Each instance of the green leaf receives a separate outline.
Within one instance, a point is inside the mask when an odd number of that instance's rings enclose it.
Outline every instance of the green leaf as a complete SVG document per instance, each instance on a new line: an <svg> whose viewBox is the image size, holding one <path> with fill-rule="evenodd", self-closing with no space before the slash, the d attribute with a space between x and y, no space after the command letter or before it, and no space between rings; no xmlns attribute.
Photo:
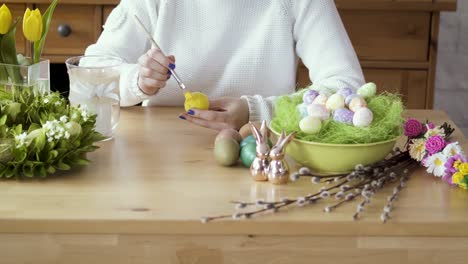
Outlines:
<svg viewBox="0 0 468 264"><path fill-rule="evenodd" d="M15 162L19 162L19 163L23 162L26 158L27 157L27 153L25 149L26 148L13 148L12 154L14 158Z"/></svg>
<svg viewBox="0 0 468 264"><path fill-rule="evenodd" d="M21 104L16 102L10 102L5 108L5 112L12 120L14 122L16 121L16 117L21 113Z"/></svg>
<svg viewBox="0 0 468 264"><path fill-rule="evenodd" d="M61 161L59 161L55 166L57 169L62 170L69 170L72 168L69 165Z"/></svg>
<svg viewBox="0 0 468 264"><path fill-rule="evenodd" d="M43 30L42 35L39 41L34 42L34 47L33 62L37 64L40 60L40 59L43 49L47 35L50 25L55 8L58 2L58 0L54 0L43 15L42 20L43 18Z"/></svg>
<svg viewBox="0 0 468 264"><path fill-rule="evenodd" d="M34 166L33 162L29 161L26 161L22 167L22 169L23 175L24 175L31 178L34 176Z"/></svg>
<svg viewBox="0 0 468 264"><path fill-rule="evenodd" d="M48 172L46 173L52 174L56 172L56 170L53 166L49 165L49 166L46 171Z"/></svg>
<svg viewBox="0 0 468 264"><path fill-rule="evenodd" d="M85 159L80 159L76 160L76 165L85 166L89 164L90 162L89 160Z"/></svg>
<svg viewBox="0 0 468 264"><path fill-rule="evenodd" d="M0 44L0 51L3 63L8 64L15 65L19 65L17 58L16 47L16 26L20 18L17 18L10 29L2 38ZM10 66L5 66L7 72L10 77L14 82L18 84L22 83L22 77L18 67Z"/></svg>
<svg viewBox="0 0 468 264"><path fill-rule="evenodd" d="M0 119L0 125L5 125L7 119L7 115L3 115Z"/></svg>

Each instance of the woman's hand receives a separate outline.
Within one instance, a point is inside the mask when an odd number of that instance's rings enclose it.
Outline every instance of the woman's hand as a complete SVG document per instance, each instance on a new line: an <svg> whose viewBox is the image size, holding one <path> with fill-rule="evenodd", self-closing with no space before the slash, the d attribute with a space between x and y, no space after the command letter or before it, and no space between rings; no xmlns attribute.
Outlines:
<svg viewBox="0 0 468 264"><path fill-rule="evenodd" d="M145 94L149 95L153 95L157 93L161 88L165 87L167 81L171 75L169 68L175 69L175 56L164 56L160 50L156 48L152 48L147 52L139 58L138 63L140 67L139 69L138 86Z"/></svg>
<svg viewBox="0 0 468 264"><path fill-rule="evenodd" d="M228 128L232 128L238 130L249 121L249 108L246 100L232 97L225 97L217 100L210 101L210 110L204 110L192 109L187 112L180 115L179 118L183 119L200 126L216 130L220 130Z"/></svg>

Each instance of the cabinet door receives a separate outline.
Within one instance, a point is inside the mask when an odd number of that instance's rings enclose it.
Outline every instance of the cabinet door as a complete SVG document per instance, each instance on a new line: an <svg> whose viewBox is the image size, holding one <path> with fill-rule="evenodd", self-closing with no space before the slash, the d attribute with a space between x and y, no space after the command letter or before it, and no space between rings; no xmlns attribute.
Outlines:
<svg viewBox="0 0 468 264"><path fill-rule="evenodd" d="M44 57L48 57L54 62L64 62L67 56L79 55L83 54L87 46L95 43L101 31L102 15L101 6L83 5L58 5L54 13L46 43L44 50ZM39 5L40 11L45 11L48 5Z"/></svg>
<svg viewBox="0 0 468 264"><path fill-rule="evenodd" d="M29 55L29 51L26 50L26 41L23 34L22 27L22 18L26 9L26 5L22 4L8 4L8 8L9 8L11 13L12 13L13 20L17 18L17 17L21 17L17 25L16 30L16 43L17 53L19 53Z"/></svg>

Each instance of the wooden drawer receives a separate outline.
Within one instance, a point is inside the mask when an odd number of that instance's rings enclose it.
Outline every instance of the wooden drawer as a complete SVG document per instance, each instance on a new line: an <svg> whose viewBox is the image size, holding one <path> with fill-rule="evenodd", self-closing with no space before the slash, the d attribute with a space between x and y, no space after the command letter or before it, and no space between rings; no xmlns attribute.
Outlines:
<svg viewBox="0 0 468 264"><path fill-rule="evenodd" d="M375 11L354 11L341 11L340 13L344 24L347 30L354 47L358 55L361 60L407 61L428 61L428 46L430 34L430 28L431 16L429 12Z"/></svg>
<svg viewBox="0 0 468 264"><path fill-rule="evenodd" d="M376 83L380 92L387 91L393 93L402 94L406 107L413 109L422 109L426 108L426 92L428 73L424 70L410 70L388 69L373 69L369 68L364 70L364 74L367 81ZM308 70L303 66L298 67L297 79L298 87L301 88L307 87L310 83L308 75Z"/></svg>
<svg viewBox="0 0 468 264"><path fill-rule="evenodd" d="M87 46L95 43L101 32L102 15L100 6L82 5L58 5L55 11L53 20L52 20L44 51L44 57L62 55L64 56L79 55L83 54ZM59 32L59 27L66 27L68 26L71 31L69 35L64 35ZM47 5L38 5L41 11L46 10Z"/></svg>
<svg viewBox="0 0 468 264"><path fill-rule="evenodd" d="M28 51L26 51L25 47L26 43L26 39L24 37L22 27L22 19L20 19L17 25L16 30L16 43L17 53L20 53L24 55L30 55L25 53ZM22 18L26 9L26 5L22 4L7 4L9 8L13 18L14 20L17 16Z"/></svg>
<svg viewBox="0 0 468 264"><path fill-rule="evenodd" d="M376 82L379 92L387 91L393 93L401 94L406 107L412 109L422 109L426 108L426 97L427 93L426 90L428 79L428 75L427 71L419 70L378 69L377 69L364 69L364 74L367 81Z"/></svg>

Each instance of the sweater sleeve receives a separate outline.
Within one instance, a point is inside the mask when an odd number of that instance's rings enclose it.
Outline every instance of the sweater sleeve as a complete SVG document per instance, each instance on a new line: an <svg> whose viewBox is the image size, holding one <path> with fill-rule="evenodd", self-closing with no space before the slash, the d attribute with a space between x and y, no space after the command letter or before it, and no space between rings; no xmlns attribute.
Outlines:
<svg viewBox="0 0 468 264"><path fill-rule="evenodd" d="M356 54L342 22L334 2L330 0L296 0L291 2L291 9L293 20L293 33L296 43L296 52L310 72L310 79L312 80L314 89L325 90L332 92L345 87L356 89L364 84L364 77Z"/></svg>
<svg viewBox="0 0 468 264"><path fill-rule="evenodd" d="M150 47L150 43L137 24L133 16L137 15L147 28L152 32L154 23L156 23L157 17L156 18L158 4L153 4L160 1L144 1L122 0L118 6L111 12L104 26L104 29L97 42L86 49L85 55L101 55L114 56L123 59L124 63L121 69L120 84L120 106L131 106L140 103L148 97L140 91L137 83L139 66L137 64L138 58L146 52ZM151 16L148 14L156 14Z"/></svg>
<svg viewBox="0 0 468 264"><path fill-rule="evenodd" d="M357 89L365 83L363 75L358 59L333 1L329 0L295 0L289 2L290 6L287 8L292 20L293 27L292 30L296 45L295 49L298 56L309 70L311 79L313 83L312 88L330 94L336 92L338 89L346 87ZM241 96L248 102L251 121L266 120L271 120L274 110L274 105L275 97L264 98L258 94L253 96Z"/></svg>

